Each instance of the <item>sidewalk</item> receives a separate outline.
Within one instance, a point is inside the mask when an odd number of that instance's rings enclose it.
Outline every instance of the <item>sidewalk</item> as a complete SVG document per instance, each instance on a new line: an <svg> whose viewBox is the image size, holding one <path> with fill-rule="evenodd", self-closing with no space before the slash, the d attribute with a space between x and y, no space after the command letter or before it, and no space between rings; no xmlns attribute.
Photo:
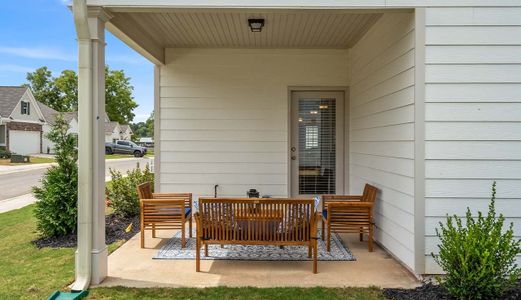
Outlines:
<svg viewBox="0 0 521 300"><path fill-rule="evenodd" d="M36 198L31 194L27 194L19 196L3 200L0 200L0 213L8 212L9 211L22 208L28 205L32 204L36 202ZM105 179L106 182L111 180L111 176L106 176Z"/></svg>
<svg viewBox="0 0 521 300"><path fill-rule="evenodd" d="M45 169L53 165L55 165L55 163L43 163L41 164L26 164L22 165L10 166L0 165L0 175L26 171L33 170L41 169Z"/></svg>

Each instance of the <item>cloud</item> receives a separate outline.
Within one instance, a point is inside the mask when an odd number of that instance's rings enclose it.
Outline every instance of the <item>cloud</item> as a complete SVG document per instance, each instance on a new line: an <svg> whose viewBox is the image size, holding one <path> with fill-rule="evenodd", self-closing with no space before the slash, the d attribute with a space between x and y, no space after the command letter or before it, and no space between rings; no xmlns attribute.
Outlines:
<svg viewBox="0 0 521 300"><path fill-rule="evenodd" d="M75 61L76 57L75 53L71 51L70 53L59 49L40 47L26 48L28 47L0 47L0 53L5 54L21 57L35 59L45 59L65 61Z"/></svg>
<svg viewBox="0 0 521 300"><path fill-rule="evenodd" d="M0 72L6 72L25 73L31 72L36 68L27 67L18 65L8 64L0 64Z"/></svg>

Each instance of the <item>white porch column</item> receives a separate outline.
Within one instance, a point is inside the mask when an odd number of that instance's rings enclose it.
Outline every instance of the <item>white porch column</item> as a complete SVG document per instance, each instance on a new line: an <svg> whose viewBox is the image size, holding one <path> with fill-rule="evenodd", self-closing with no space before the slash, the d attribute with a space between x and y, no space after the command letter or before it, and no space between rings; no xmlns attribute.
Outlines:
<svg viewBox="0 0 521 300"><path fill-rule="evenodd" d="M105 100L105 22L110 18L109 14L99 7L88 7L88 24L90 35L90 40L79 40L80 53L79 62L79 150L78 230L78 250L76 256L76 281L90 273L90 284L100 284L107 275L107 260L108 252L105 243L105 175L104 140Z"/></svg>

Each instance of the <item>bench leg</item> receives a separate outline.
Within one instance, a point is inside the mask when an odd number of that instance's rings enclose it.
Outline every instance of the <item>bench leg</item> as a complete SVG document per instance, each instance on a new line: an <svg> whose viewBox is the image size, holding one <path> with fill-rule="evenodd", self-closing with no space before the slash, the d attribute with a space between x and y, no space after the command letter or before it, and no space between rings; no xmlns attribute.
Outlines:
<svg viewBox="0 0 521 300"><path fill-rule="evenodd" d="M156 231L155 224L153 224L152 227L152 237L155 238L156 238Z"/></svg>
<svg viewBox="0 0 521 300"><path fill-rule="evenodd" d="M190 216L189 221L189 237L192 238L192 216Z"/></svg>
<svg viewBox="0 0 521 300"><path fill-rule="evenodd" d="M208 244L205 244L204 247L205 247L204 252L205 250L205 257L208 257Z"/></svg>
<svg viewBox="0 0 521 300"><path fill-rule="evenodd" d="M201 244L200 239L196 237L196 272L200 272L200 252Z"/></svg>
<svg viewBox="0 0 521 300"><path fill-rule="evenodd" d="M316 274L318 273L318 251L317 240L313 240L313 273Z"/></svg>
<svg viewBox="0 0 521 300"><path fill-rule="evenodd" d="M181 244L181 248L185 248L186 244L185 228L185 224L182 224L181 233L182 237Z"/></svg>
<svg viewBox="0 0 521 300"><path fill-rule="evenodd" d="M359 237L361 242L363 242L363 228L361 227L359 228L360 232Z"/></svg>
<svg viewBox="0 0 521 300"><path fill-rule="evenodd" d="M331 231L329 225L327 228L327 251L330 252L331 240Z"/></svg>
<svg viewBox="0 0 521 300"><path fill-rule="evenodd" d="M308 258L311 258L312 254L312 243L310 243L310 245L308 247Z"/></svg>

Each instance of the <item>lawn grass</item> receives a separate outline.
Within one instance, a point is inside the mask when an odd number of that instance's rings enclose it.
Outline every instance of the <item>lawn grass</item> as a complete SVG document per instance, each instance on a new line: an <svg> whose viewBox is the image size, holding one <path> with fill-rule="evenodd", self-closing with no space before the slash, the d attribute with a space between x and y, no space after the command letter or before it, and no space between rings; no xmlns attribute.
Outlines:
<svg viewBox="0 0 521 300"><path fill-rule="evenodd" d="M38 249L30 242L37 237L35 220L33 216L33 205L21 209L1 214L0 217L0 299L43 299L49 296L53 290L64 288L74 280L74 249L69 248L59 249Z"/></svg>
<svg viewBox="0 0 521 300"><path fill-rule="evenodd" d="M55 162L55 159L51 158L41 157L32 157L31 155L30 160L30 164L34 164L51 163ZM13 166L24 165L24 163L12 163L11 164L10 159L0 159L0 165L8 165Z"/></svg>
<svg viewBox="0 0 521 300"><path fill-rule="evenodd" d="M95 288L90 291L89 299L213 299L217 300L224 299L248 300L265 299L303 300L314 299L334 299L357 300L375 300L384 299L381 290L377 288L323 288L319 287L313 288L254 288L250 287L242 288L237 288L217 287L201 289L189 288L151 288L145 289L118 287L113 287L109 288Z"/></svg>
<svg viewBox="0 0 521 300"><path fill-rule="evenodd" d="M129 158L134 158L134 156L130 154L106 154L105 157L106 160L116 159Z"/></svg>
<svg viewBox="0 0 521 300"><path fill-rule="evenodd" d="M65 290L74 279L74 249L69 248L59 249L38 249L30 243L37 237L35 220L33 216L34 204L21 209L0 214L0 299L45 299L55 290ZM89 299L255 299L342 299L373 300L384 299L379 288L233 288L221 287L201 289L193 288L142 288L110 287L112 288L95 288L90 290ZM109 246L109 253L118 248L123 242L117 242Z"/></svg>

